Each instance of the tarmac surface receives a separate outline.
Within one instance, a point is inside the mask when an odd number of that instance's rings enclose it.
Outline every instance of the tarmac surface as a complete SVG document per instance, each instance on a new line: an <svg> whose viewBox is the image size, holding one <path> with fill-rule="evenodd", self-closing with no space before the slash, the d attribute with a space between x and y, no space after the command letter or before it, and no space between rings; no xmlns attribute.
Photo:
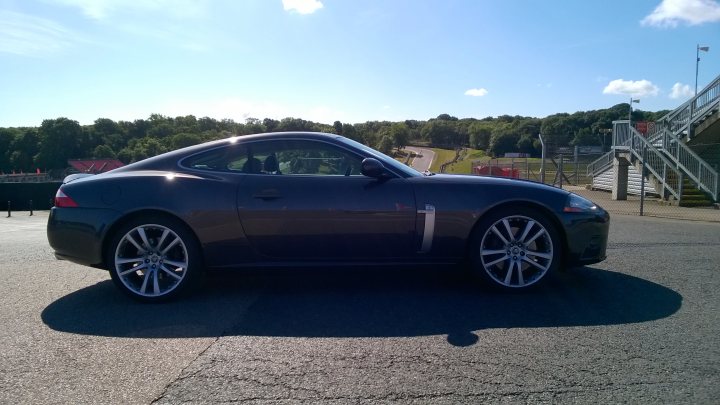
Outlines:
<svg viewBox="0 0 720 405"><path fill-rule="evenodd" d="M411 151L416 153L418 155L410 162L411 167L421 172L429 170L435 157L435 152L430 149L417 147L406 146L404 149L407 151Z"/></svg>
<svg viewBox="0 0 720 405"><path fill-rule="evenodd" d="M0 403L275 403L508 403L716 403L720 393L720 224L616 215L612 220L608 259L600 264L558 274L535 291L525 294L501 294L472 284L449 269L316 272L304 269L211 276L202 292L180 301L156 305L134 303L114 288L106 272L55 260L45 238L46 212L19 212L0 220Z"/></svg>

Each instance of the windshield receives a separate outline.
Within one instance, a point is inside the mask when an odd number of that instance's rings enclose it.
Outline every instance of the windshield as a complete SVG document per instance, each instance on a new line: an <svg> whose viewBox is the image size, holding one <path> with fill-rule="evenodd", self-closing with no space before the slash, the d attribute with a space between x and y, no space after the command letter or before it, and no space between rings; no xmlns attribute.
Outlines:
<svg viewBox="0 0 720 405"><path fill-rule="evenodd" d="M363 144L345 137L339 136L338 140L357 149L361 150L375 157L385 165L390 167L394 170L403 174L409 177L414 177L423 176L423 174L412 168L398 161L393 158L382 153Z"/></svg>

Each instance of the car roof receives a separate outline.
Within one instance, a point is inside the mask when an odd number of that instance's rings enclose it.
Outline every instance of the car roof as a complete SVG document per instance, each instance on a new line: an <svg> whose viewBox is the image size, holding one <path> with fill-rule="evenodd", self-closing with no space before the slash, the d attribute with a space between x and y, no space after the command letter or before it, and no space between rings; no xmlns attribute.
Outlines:
<svg viewBox="0 0 720 405"><path fill-rule="evenodd" d="M306 139L331 140L342 138L341 135L317 132L299 131L291 132L277 132L243 135L239 135L203 143L168 152L136 162L112 171L119 172L152 169L170 169L170 166L175 166L177 161L187 156L220 146L231 143L278 139Z"/></svg>

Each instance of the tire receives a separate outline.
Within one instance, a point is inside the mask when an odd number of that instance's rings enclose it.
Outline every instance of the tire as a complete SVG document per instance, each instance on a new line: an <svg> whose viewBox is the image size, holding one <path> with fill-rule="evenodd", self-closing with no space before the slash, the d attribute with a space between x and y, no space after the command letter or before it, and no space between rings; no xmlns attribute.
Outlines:
<svg viewBox="0 0 720 405"><path fill-rule="evenodd" d="M524 291L538 286L559 267L562 255L562 241L554 224L550 221L539 210L517 207L519 208L508 208L497 211L482 219L475 231L470 246L472 273L494 288L506 291Z"/></svg>
<svg viewBox="0 0 720 405"><path fill-rule="evenodd" d="M199 284L203 270L202 260L199 246L192 232L181 222L172 218L147 216L135 219L121 226L113 236L106 253L106 258L111 277L115 285L128 296L143 302L162 302L189 292Z"/></svg>

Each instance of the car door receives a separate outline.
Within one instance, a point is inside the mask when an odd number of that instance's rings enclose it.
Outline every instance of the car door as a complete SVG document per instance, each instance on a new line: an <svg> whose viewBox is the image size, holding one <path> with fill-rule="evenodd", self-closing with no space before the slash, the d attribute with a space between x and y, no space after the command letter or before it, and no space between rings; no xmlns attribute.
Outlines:
<svg viewBox="0 0 720 405"><path fill-rule="evenodd" d="M310 139L288 139L247 143L248 154L246 167L255 167L241 182L238 189L238 212L245 234L253 248L260 255L280 261L390 261L413 256L416 237L415 221L416 209L412 184L400 177L383 180L366 177L360 174L360 165L363 157L357 153L328 142Z"/></svg>

